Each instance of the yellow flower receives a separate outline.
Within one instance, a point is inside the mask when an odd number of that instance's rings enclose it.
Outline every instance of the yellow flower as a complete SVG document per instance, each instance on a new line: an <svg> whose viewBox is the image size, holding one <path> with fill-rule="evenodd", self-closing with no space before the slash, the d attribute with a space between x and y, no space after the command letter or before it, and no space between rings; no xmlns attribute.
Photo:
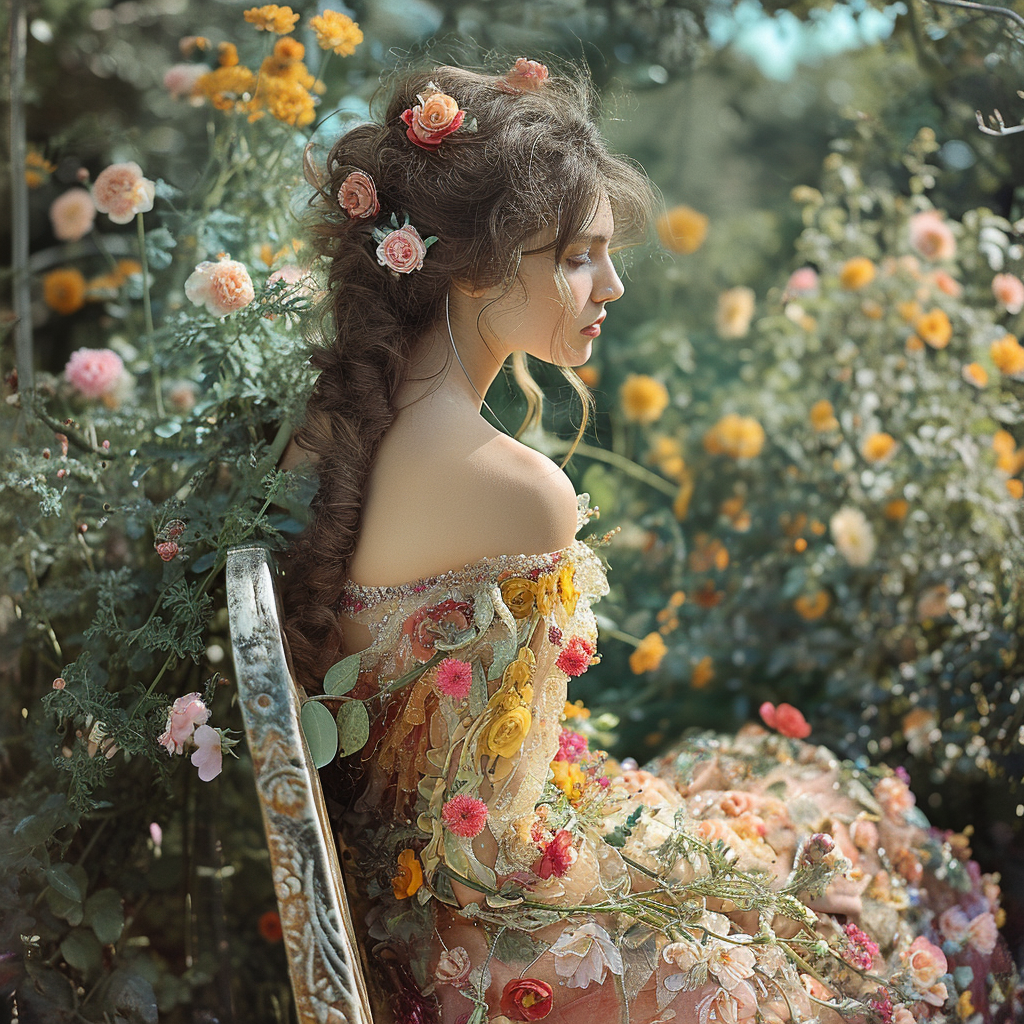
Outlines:
<svg viewBox="0 0 1024 1024"><path fill-rule="evenodd" d="M285 37L276 41L273 50L273 55L281 60L290 61L301 61L305 53L305 47L298 40L289 37Z"/></svg>
<svg viewBox="0 0 1024 1024"><path fill-rule="evenodd" d="M840 271L840 282L843 287L849 290L857 290L864 287L874 279L876 274L876 267L871 260L865 257L854 257L846 262Z"/></svg>
<svg viewBox="0 0 1024 1024"><path fill-rule="evenodd" d="M673 512L675 516L679 521L683 521L686 517L692 497L694 489L694 482L692 476L685 470L680 481L680 488L673 502Z"/></svg>
<svg viewBox="0 0 1024 1024"><path fill-rule="evenodd" d="M752 417L742 417L737 414L727 414L704 435L704 448L710 454L725 454L735 458L754 458L761 452L765 439L764 428Z"/></svg>
<svg viewBox="0 0 1024 1024"><path fill-rule="evenodd" d="M1024 497L1024 482L1018 479L1014 478L1006 481L1006 486L1007 490L1013 498L1018 499Z"/></svg>
<svg viewBox="0 0 1024 1024"><path fill-rule="evenodd" d="M896 522L901 521L905 518L909 511L909 502L903 498L894 499L887 503L884 509L884 514L887 519Z"/></svg>
<svg viewBox="0 0 1024 1024"><path fill-rule="evenodd" d="M243 109L243 98L252 96L256 86L256 77L250 69L241 64L229 67L220 67L200 76L195 85L195 91L197 95L205 96L215 108L224 111L239 110Z"/></svg>
<svg viewBox="0 0 1024 1024"><path fill-rule="evenodd" d="M755 292L748 287L738 286L729 289L719 295L717 303L716 318L716 331L720 338L727 339L743 338L749 332L751 320L755 311Z"/></svg>
<svg viewBox="0 0 1024 1024"><path fill-rule="evenodd" d="M896 307L898 313L902 319L908 323L913 323L921 316L922 312L920 306L916 301L908 300L899 302Z"/></svg>
<svg viewBox="0 0 1024 1024"><path fill-rule="evenodd" d="M922 340L935 349L941 349L947 347L952 335L952 326L947 315L943 310L935 308L917 319L915 323L915 332Z"/></svg>
<svg viewBox="0 0 1024 1024"><path fill-rule="evenodd" d="M706 688L713 679L715 674L713 666L713 659L709 656L705 656L699 660L693 669L690 682L692 688L698 690Z"/></svg>
<svg viewBox="0 0 1024 1024"><path fill-rule="evenodd" d="M992 439L992 449L1001 455L1013 453L1016 449L1016 442L1011 434L1003 428L995 432Z"/></svg>
<svg viewBox="0 0 1024 1024"><path fill-rule="evenodd" d="M75 312L84 305L87 286L84 276L76 268L61 268L47 273L43 279L43 297L46 305L58 313L65 315Z"/></svg>
<svg viewBox="0 0 1024 1024"><path fill-rule="evenodd" d="M221 42L218 48L218 62L221 67L232 67L238 65L239 61L238 53L235 44L228 42Z"/></svg>
<svg viewBox="0 0 1024 1024"><path fill-rule="evenodd" d="M520 687L531 682L536 664L536 658L530 646L524 646L519 652L518 656L505 669L502 678L502 686L509 687Z"/></svg>
<svg viewBox="0 0 1024 1024"><path fill-rule="evenodd" d="M827 592L823 590L819 590L810 595L801 595L794 602L795 609L800 616L807 621L813 621L823 616L830 606L830 598Z"/></svg>
<svg viewBox="0 0 1024 1024"><path fill-rule="evenodd" d="M1024 350L1015 336L1008 334L991 344L990 354L992 359L998 369L1002 374L1010 376L1024 373Z"/></svg>
<svg viewBox="0 0 1024 1024"><path fill-rule="evenodd" d="M657 220L657 230L663 246L671 251L683 254L691 254L701 247L706 237L709 220L707 216L686 205L679 205L672 208Z"/></svg>
<svg viewBox="0 0 1024 1024"><path fill-rule="evenodd" d="M575 703L565 702L563 713L563 718L569 719L576 718L586 719L590 717L590 710L584 707L582 700L577 700Z"/></svg>
<svg viewBox="0 0 1024 1024"><path fill-rule="evenodd" d="M657 632L652 632L643 638L629 657L629 665L634 674L640 674L658 669L667 652L667 648L661 635Z"/></svg>
<svg viewBox="0 0 1024 1024"><path fill-rule="evenodd" d="M653 423L660 417L669 403L669 393L664 384L652 377L646 375L630 374L620 388L620 399L625 416L630 421L645 424Z"/></svg>
<svg viewBox="0 0 1024 1024"><path fill-rule="evenodd" d="M537 609L542 616L546 617L551 615L558 593L559 573L550 573L541 576L536 583L535 597Z"/></svg>
<svg viewBox="0 0 1024 1024"><path fill-rule="evenodd" d="M40 151L33 147L28 150L25 161L25 181L29 188L34 189L42 186L56 169L56 165L47 160Z"/></svg>
<svg viewBox="0 0 1024 1024"><path fill-rule="evenodd" d="M978 388L983 388L987 385L989 377L987 371L978 362L973 362L964 366L961 372L964 380Z"/></svg>
<svg viewBox="0 0 1024 1024"><path fill-rule="evenodd" d="M290 7L273 4L269 4L249 9L244 12L245 21L255 26L258 30L267 31L280 35L288 34L294 30L296 24L299 19L299 15L293 12Z"/></svg>
<svg viewBox="0 0 1024 1024"><path fill-rule="evenodd" d="M423 884L423 874L421 865L414 851L410 848L406 848L399 855L397 859L397 871L392 880L393 889L395 898L400 900L413 896Z"/></svg>
<svg viewBox="0 0 1024 1024"><path fill-rule="evenodd" d="M958 1015L962 1021L966 1021L975 1014L975 1009L973 1005L971 993L970 989L966 989L960 994L957 1007Z"/></svg>
<svg viewBox="0 0 1024 1024"><path fill-rule="evenodd" d="M503 712L493 719L485 731L483 739L483 752L490 756L511 757L519 751L532 725L532 715L528 708L520 706Z"/></svg>
<svg viewBox="0 0 1024 1024"><path fill-rule="evenodd" d="M585 777L581 768L576 764L562 760L553 760L550 765L553 776L553 784L564 793L571 801L580 797L585 783Z"/></svg>
<svg viewBox="0 0 1024 1024"><path fill-rule="evenodd" d="M516 619L526 618L533 613L536 597L536 585L533 581L519 577L513 577L502 582L500 586L502 600Z"/></svg>
<svg viewBox="0 0 1024 1024"><path fill-rule="evenodd" d="M812 406L810 412L810 421L814 430L821 432L833 430L839 428L839 423L834 414L834 409L832 403L826 399L821 399Z"/></svg>
<svg viewBox="0 0 1024 1024"><path fill-rule="evenodd" d="M532 703L534 695L534 690L531 683L527 683L522 685L519 691L519 695L522 702L529 706Z"/></svg>
<svg viewBox="0 0 1024 1024"><path fill-rule="evenodd" d="M883 432L876 432L868 437L864 442L861 449L861 453L868 462L881 462L890 457L897 447L897 442L890 434Z"/></svg>
<svg viewBox="0 0 1024 1024"><path fill-rule="evenodd" d="M569 616L573 615L578 601L579 593L574 584L575 567L571 565L566 565L559 571L557 583L558 593L563 607Z"/></svg>
<svg viewBox="0 0 1024 1024"><path fill-rule="evenodd" d="M356 48L363 40L363 34L359 27L348 15L335 11L324 11L324 13L309 19L309 26L316 35L317 44L321 50L332 50L341 57L349 57L356 52Z"/></svg>

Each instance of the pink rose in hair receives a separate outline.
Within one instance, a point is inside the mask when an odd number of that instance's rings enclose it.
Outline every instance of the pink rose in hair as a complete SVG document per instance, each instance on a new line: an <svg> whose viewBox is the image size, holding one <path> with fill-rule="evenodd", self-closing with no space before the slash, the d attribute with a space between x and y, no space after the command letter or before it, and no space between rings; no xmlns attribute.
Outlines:
<svg viewBox="0 0 1024 1024"><path fill-rule="evenodd" d="M992 281L991 287L996 300L1010 314L1018 314L1024 307L1024 282L1014 274L1002 273L996 275Z"/></svg>
<svg viewBox="0 0 1024 1024"><path fill-rule="evenodd" d="M165 732L158 738L158 742L166 748L169 754L182 754L187 743L194 740L193 734L197 726L205 726L210 714L198 692L193 692L176 699L169 710Z"/></svg>
<svg viewBox="0 0 1024 1024"><path fill-rule="evenodd" d="M111 221L118 224L128 224L136 214L152 210L155 194L155 184L143 176L141 167L135 161L110 165L99 174L93 186L93 200L97 210L108 215Z"/></svg>
<svg viewBox="0 0 1024 1024"><path fill-rule="evenodd" d="M389 232L378 246L376 253L379 264L388 267L394 274L402 274L420 270L428 248L417 231L411 224Z"/></svg>
<svg viewBox="0 0 1024 1024"><path fill-rule="evenodd" d="M84 237L92 229L97 211L89 190L79 187L69 189L52 202L49 211L49 215L54 234L60 241L76 241Z"/></svg>
<svg viewBox="0 0 1024 1024"><path fill-rule="evenodd" d="M204 306L211 315L222 318L249 305L255 298L254 288L247 269L242 263L226 258L222 258L216 262L205 261L198 264L185 283L185 292L188 299L195 304Z"/></svg>
<svg viewBox="0 0 1024 1024"><path fill-rule="evenodd" d="M222 756L221 737L218 731L207 725L203 724L196 729L193 736L193 742L196 748L190 759L192 764L198 768L198 774L201 781L209 782L222 772Z"/></svg>
<svg viewBox="0 0 1024 1024"><path fill-rule="evenodd" d="M403 111L401 118L408 127L406 133L409 140L419 147L428 150L437 149L445 138L459 128L464 121L465 111L459 109L457 100L437 90L425 98L418 96L420 103Z"/></svg>
<svg viewBox="0 0 1024 1024"><path fill-rule="evenodd" d="M380 208L375 186L371 177L364 172L357 170L350 173L342 183L338 193L338 203L352 219L363 219L376 216Z"/></svg>
<svg viewBox="0 0 1024 1024"><path fill-rule="evenodd" d="M549 76L548 68L544 64L520 56L506 75L496 83L498 88L505 92L516 93L527 91L534 91L540 89Z"/></svg>
<svg viewBox="0 0 1024 1024"><path fill-rule="evenodd" d="M938 211L931 210L912 215L909 224L911 246L924 257L930 260L942 260L954 258L956 251L956 242L952 231Z"/></svg>
<svg viewBox="0 0 1024 1024"><path fill-rule="evenodd" d="M124 366L121 356L109 349L95 349L81 348L72 353L64 370L65 379L85 397L91 399L98 399L112 392L124 373Z"/></svg>

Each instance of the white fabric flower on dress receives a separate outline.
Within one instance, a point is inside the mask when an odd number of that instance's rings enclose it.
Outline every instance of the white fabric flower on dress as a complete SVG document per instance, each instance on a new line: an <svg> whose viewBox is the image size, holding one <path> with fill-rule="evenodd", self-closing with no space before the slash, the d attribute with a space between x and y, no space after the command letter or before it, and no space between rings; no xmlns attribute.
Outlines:
<svg viewBox="0 0 1024 1024"><path fill-rule="evenodd" d="M613 943L607 931L596 922L589 922L577 928L567 928L550 948L550 952L555 958L555 969L560 978L565 978L568 988L587 988L592 981L603 984L607 969L620 976L623 972L623 964L620 952Z"/></svg>

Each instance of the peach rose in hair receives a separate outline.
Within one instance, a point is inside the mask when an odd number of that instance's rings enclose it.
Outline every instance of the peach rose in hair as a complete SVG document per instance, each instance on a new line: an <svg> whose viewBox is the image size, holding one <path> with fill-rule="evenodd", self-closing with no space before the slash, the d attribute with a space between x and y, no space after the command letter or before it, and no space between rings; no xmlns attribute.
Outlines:
<svg viewBox="0 0 1024 1024"><path fill-rule="evenodd" d="M375 186L371 177L363 171L356 170L350 173L342 183L338 193L338 202L351 219L364 219L376 216L380 208Z"/></svg>
<svg viewBox="0 0 1024 1024"><path fill-rule="evenodd" d="M405 274L421 269L428 248L414 226L406 225L388 233L378 246L376 253L379 264L388 267L394 274Z"/></svg>
<svg viewBox="0 0 1024 1024"><path fill-rule="evenodd" d="M535 91L541 88L549 76L548 68L542 63L528 59L520 56L506 75L496 83L497 87L504 92L512 94L528 91Z"/></svg>
<svg viewBox="0 0 1024 1024"><path fill-rule="evenodd" d="M408 126L406 134L410 141L421 148L431 150L438 148L443 140L459 128L464 121L465 111L460 109L456 100L443 92L437 91L428 95L426 99L421 96L417 96L420 102L411 108L407 108L401 115L403 122Z"/></svg>

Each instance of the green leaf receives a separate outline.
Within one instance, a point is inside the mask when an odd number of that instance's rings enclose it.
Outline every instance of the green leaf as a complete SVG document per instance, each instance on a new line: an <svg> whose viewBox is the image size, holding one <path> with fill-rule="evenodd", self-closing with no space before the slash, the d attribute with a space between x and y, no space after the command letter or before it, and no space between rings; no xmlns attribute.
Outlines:
<svg viewBox="0 0 1024 1024"><path fill-rule="evenodd" d="M59 863L47 869L45 875L48 882L57 892L68 900L79 904L84 899L84 894L78 883L70 874L68 865Z"/></svg>
<svg viewBox="0 0 1024 1024"><path fill-rule="evenodd" d="M325 693L337 696L346 694L354 687L357 682L360 664L360 657L357 653L345 658L331 667L324 678L324 689Z"/></svg>
<svg viewBox="0 0 1024 1024"><path fill-rule="evenodd" d="M85 901L85 923L90 926L101 943L105 945L114 943L119 939L124 927L124 913L119 893L110 887L95 893Z"/></svg>
<svg viewBox="0 0 1024 1024"><path fill-rule="evenodd" d="M113 1014L117 1020L125 1021L129 1024L158 1024L158 1003L152 986L146 978L125 968L119 968L111 974L104 1003L108 1012Z"/></svg>
<svg viewBox="0 0 1024 1024"><path fill-rule="evenodd" d="M180 432L182 428L181 423L175 420L168 420L155 426L153 430L156 435L162 438L169 438Z"/></svg>
<svg viewBox="0 0 1024 1024"><path fill-rule="evenodd" d="M70 966L87 975L101 967L102 949L99 942L93 932L84 928L74 928L60 945L61 954Z"/></svg>
<svg viewBox="0 0 1024 1024"><path fill-rule="evenodd" d="M51 911L58 917L62 918L73 927L80 925L84 918L84 909L82 903L76 900L71 900L62 895L51 886L46 889L44 893L46 902Z"/></svg>
<svg viewBox="0 0 1024 1024"><path fill-rule="evenodd" d="M340 745L341 756L347 756L361 750L367 742L369 737L369 718L365 703L353 700L345 703L337 713L337 734Z"/></svg>
<svg viewBox="0 0 1024 1024"><path fill-rule="evenodd" d="M303 704L300 714L301 724L311 758L316 768L320 768L330 763L337 753L339 733L331 713L318 701L307 701Z"/></svg>

